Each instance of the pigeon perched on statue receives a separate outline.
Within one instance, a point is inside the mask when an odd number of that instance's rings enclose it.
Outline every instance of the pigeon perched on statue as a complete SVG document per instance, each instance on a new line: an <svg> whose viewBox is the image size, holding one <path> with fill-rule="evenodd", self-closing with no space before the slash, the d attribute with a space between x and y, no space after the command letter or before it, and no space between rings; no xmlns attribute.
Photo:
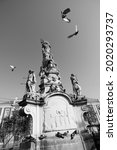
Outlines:
<svg viewBox="0 0 117 150"><path fill-rule="evenodd" d="M71 141L73 139L76 134L78 134L77 130L76 130L72 132L71 137Z"/></svg>
<svg viewBox="0 0 117 150"><path fill-rule="evenodd" d="M70 131L67 131L63 133L63 136L67 136L69 132Z"/></svg>
<svg viewBox="0 0 117 150"><path fill-rule="evenodd" d="M64 135L62 133L58 132L56 133L56 137L63 138L64 138Z"/></svg>
<svg viewBox="0 0 117 150"><path fill-rule="evenodd" d="M47 137L46 135L40 135L39 139L41 140Z"/></svg>

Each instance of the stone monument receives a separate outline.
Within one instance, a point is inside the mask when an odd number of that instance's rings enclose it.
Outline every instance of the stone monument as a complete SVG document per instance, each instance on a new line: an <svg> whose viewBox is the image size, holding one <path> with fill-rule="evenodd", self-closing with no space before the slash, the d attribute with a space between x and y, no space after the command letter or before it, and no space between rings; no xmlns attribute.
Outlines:
<svg viewBox="0 0 117 150"><path fill-rule="evenodd" d="M22 141L20 148L20 150L41 150L39 149L48 150L77 150L75 149L84 150L90 150L85 143L81 134L86 128L88 124L85 119L83 122L83 112L81 108L87 105L88 101L86 97L81 94L81 89L75 76L72 73L70 78L72 83L73 89L73 94L68 94L64 88L61 81L60 72L58 69L57 65L54 60L51 52L51 48L50 43L41 39L42 50L42 54L43 58L39 73L40 81L39 90L35 92L36 80L34 72L35 71L29 70L29 73L26 84L26 93L23 97L23 100L18 104L21 106L21 110L24 114L32 116L31 133L30 140L26 141L26 140ZM88 130L85 131L89 133Z"/></svg>

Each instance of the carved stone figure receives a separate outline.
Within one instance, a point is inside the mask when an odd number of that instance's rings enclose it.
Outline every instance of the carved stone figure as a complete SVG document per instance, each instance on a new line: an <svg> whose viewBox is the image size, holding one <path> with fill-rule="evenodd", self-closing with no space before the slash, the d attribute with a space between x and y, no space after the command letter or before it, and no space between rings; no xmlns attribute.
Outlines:
<svg viewBox="0 0 117 150"><path fill-rule="evenodd" d="M51 47L49 42L47 41L42 40L44 39L40 39L42 46L43 52L47 53L45 52L50 53L50 51Z"/></svg>
<svg viewBox="0 0 117 150"><path fill-rule="evenodd" d="M51 46L50 46L49 42L45 41L41 39L42 48L43 60L42 62L43 68L46 68L49 63L49 61L53 61L53 57L50 51L51 50Z"/></svg>
<svg viewBox="0 0 117 150"><path fill-rule="evenodd" d="M75 75L73 74L71 74L71 77L70 77L73 88L73 93L74 91L75 97L76 97L80 95L81 95L81 88L79 84L78 85L78 81Z"/></svg>
<svg viewBox="0 0 117 150"><path fill-rule="evenodd" d="M34 71L29 70L29 72L27 73L29 73L27 78L26 87L26 92L33 93L35 93L36 79L36 77Z"/></svg>
<svg viewBox="0 0 117 150"><path fill-rule="evenodd" d="M48 72L51 73L59 74L59 72L57 68L57 64L52 61L54 60L50 60L47 67Z"/></svg>
<svg viewBox="0 0 117 150"><path fill-rule="evenodd" d="M51 53L51 47L49 43L50 42L45 41L41 39L42 49L42 53L43 57L42 66L41 65L39 75L41 79L40 86L39 85L41 92L41 94L51 93L54 92L59 92L59 91L63 92L64 90L62 84L60 80L59 71L57 67L57 65L54 61L53 56Z"/></svg>

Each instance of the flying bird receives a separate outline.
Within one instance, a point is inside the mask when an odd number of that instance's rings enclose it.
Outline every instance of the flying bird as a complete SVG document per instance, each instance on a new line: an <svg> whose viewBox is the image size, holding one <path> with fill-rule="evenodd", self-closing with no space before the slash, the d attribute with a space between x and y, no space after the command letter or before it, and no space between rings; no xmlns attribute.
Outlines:
<svg viewBox="0 0 117 150"><path fill-rule="evenodd" d="M61 14L62 20L68 23L72 22L71 21L68 17L67 19L67 14L71 11L70 8L65 9L63 12L61 10Z"/></svg>
<svg viewBox="0 0 117 150"><path fill-rule="evenodd" d="M77 35L79 31L78 32L77 24L75 27L75 33L72 34L67 37L70 38Z"/></svg>
<svg viewBox="0 0 117 150"><path fill-rule="evenodd" d="M10 65L11 71L15 71L13 70L17 67L16 66Z"/></svg>

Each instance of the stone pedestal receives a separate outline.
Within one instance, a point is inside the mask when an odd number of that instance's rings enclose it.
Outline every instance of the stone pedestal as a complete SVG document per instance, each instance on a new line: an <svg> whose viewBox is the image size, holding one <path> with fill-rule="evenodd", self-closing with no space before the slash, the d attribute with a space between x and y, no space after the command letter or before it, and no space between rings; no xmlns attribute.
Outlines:
<svg viewBox="0 0 117 150"><path fill-rule="evenodd" d="M35 139L39 139L38 138L41 134L42 130L41 125L42 121L41 120L42 116L41 118L42 107L41 106L43 102L41 101L36 100L27 98L26 99L20 102L19 105L23 107L21 108L24 114L29 115L33 116L32 117L32 125L31 125L32 127L31 136L35 138Z"/></svg>
<svg viewBox="0 0 117 150"><path fill-rule="evenodd" d="M27 98L19 103L20 106L22 106L22 111L23 109L24 114L31 115L32 117L32 128L31 135L35 140L35 142L29 141L25 141L21 143L20 148L22 150L32 150L37 149L35 150L44 149L50 149L50 146L52 150L56 147L61 148L59 149L64 150L68 149L69 146L71 150L75 148L76 147L81 149L79 150L84 150L80 137L81 136L77 134L77 138L78 140L75 144L74 140L71 140L71 135L75 130L79 130L77 128L76 120L73 107L71 104L71 100L69 96L67 94L59 92L57 93L58 92L47 95L46 97L39 99L41 100L36 100ZM56 136L58 132L62 135L63 135L64 139L58 136L59 137ZM68 132L68 136L67 134L64 134ZM45 143L47 144L45 147Z"/></svg>
<svg viewBox="0 0 117 150"><path fill-rule="evenodd" d="M29 141L27 142L22 142L20 145L20 150L36 150L36 144L33 142Z"/></svg>

